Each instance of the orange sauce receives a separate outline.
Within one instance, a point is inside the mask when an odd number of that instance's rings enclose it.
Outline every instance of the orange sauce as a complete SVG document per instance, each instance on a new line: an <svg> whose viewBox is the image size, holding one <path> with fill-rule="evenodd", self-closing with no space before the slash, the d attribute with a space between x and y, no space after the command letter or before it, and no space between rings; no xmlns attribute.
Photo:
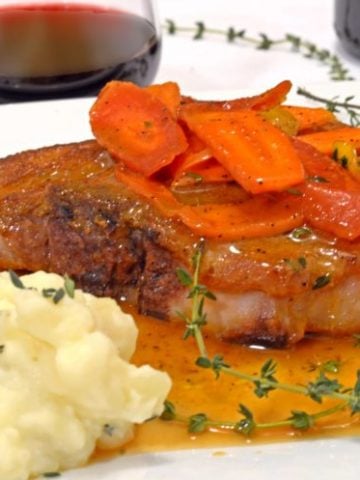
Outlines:
<svg viewBox="0 0 360 480"><path fill-rule="evenodd" d="M137 348L133 361L136 365L149 364L158 369L168 372L174 382L168 399L175 404L177 413L186 417L198 413L206 413L211 420L237 421L243 418L238 412L239 403L246 405L252 411L257 422L271 422L288 418L293 410L303 410L310 414L335 405L337 401L329 400L319 404L306 397L276 390L269 393L268 398L259 399L254 394L252 384L221 374L217 380L211 371L197 367L194 363L199 354L193 339L183 340L184 327L181 323L175 324L161 321L135 314L139 332ZM223 342L211 336L205 338L210 357L218 353L223 355L228 364L247 373L256 374L267 359L272 358L278 365L276 376L282 383L305 384L317 377L323 364L331 359L339 362L339 373L325 373L329 377L338 380L342 385L353 387L356 380L356 372L360 367L360 349L355 346L354 338L308 338L294 346L284 350L256 349ZM121 450L121 453L139 453L201 447L211 447L221 451L222 447L260 443L298 440L312 438L356 435L360 435L360 424L358 415L351 416L350 411L346 410L322 419L311 429L306 431L292 429L288 427L258 430L249 436L227 431L214 430L198 434L188 433L185 423L169 422L158 419L150 421L137 427L135 438ZM103 460L113 453L96 452L95 460Z"/></svg>
<svg viewBox="0 0 360 480"><path fill-rule="evenodd" d="M238 413L239 403L245 404L252 411L257 422L267 422L287 419L293 410L304 410L308 413L313 413L337 404L335 400L327 400L319 404L306 397L277 390L269 393L268 398L258 399L253 392L253 385L223 374L217 380L212 371L197 367L194 362L198 355L195 343L192 339L183 340L184 325L172 324L136 315L139 332L138 346L133 361L138 365L149 363L154 367L168 372L174 383L168 399L176 405L177 413L186 417L198 413L206 413L211 420L238 421L243 417ZM326 372L327 376L338 380L344 386L353 387L356 380L356 372L360 367L360 350L355 345L354 338L309 338L285 350L257 349L222 342L212 337L207 337L206 342L210 357L218 353L222 354L229 365L248 373L256 374L267 359L272 358L278 365L276 376L280 382L295 384L306 384L318 376L322 365L329 360L336 360L339 364L339 372L335 374ZM259 430L247 437L230 431L214 431L197 434L188 433L186 424L153 420L137 427L135 439L125 447L126 452L133 453L200 447L222 447L261 442L283 441L313 437L330 437L342 435L360 435L360 423L357 415L351 416L349 409L319 420L312 429L306 431L283 428Z"/></svg>

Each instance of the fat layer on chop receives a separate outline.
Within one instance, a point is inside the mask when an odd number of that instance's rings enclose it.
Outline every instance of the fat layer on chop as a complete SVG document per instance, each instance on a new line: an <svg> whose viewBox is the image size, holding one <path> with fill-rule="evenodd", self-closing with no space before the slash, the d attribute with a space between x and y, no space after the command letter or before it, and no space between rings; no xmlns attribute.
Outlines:
<svg viewBox="0 0 360 480"><path fill-rule="evenodd" d="M191 269L191 258L200 239L177 219L164 218L148 201L135 194L115 179L112 159L94 140L81 143L55 146L16 154L0 161L0 268L21 271L43 270L70 275L79 287L96 295L108 295L136 306L140 313L163 319L177 319L176 310L186 311L190 306L186 290L180 285L176 275L177 268ZM225 339L247 343L283 346L298 341L307 332L325 333L333 335L360 332L360 242L349 242L317 233L302 241L290 234L267 238L245 239L230 243L219 239L205 241L200 281L216 294L217 300L207 302L208 328Z"/></svg>

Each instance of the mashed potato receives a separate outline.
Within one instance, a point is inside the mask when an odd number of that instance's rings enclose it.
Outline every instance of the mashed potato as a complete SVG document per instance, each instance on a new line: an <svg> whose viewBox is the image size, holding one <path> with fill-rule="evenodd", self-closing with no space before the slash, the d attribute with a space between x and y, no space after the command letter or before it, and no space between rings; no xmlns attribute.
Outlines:
<svg viewBox="0 0 360 480"><path fill-rule="evenodd" d="M0 480L25 480L32 476L76 467L85 464L97 444L103 447L114 447L128 441L132 435L133 424L142 422L162 412L164 400L170 388L170 380L167 375L148 366L138 368L128 362L135 348L137 330L131 316L124 314L113 300L106 298L97 298L76 289L73 299L71 293L55 298L56 292L64 287L64 279L57 275L38 272L20 278L26 288L15 286L8 273L0 273Z"/></svg>

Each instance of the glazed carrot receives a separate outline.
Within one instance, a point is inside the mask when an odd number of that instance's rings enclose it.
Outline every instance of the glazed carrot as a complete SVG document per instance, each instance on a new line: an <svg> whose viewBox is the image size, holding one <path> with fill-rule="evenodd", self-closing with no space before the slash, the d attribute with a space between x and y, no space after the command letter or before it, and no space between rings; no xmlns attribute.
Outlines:
<svg viewBox="0 0 360 480"><path fill-rule="evenodd" d="M320 152L309 144L305 143L299 138L293 139L293 144L304 166L306 174L306 182L315 181L327 184L334 188L353 191L360 189L360 184L354 179L352 177L347 170L343 168L336 162L326 154Z"/></svg>
<svg viewBox="0 0 360 480"><path fill-rule="evenodd" d="M350 144L359 151L360 149L360 128L348 127L343 127L332 130L325 131L309 134L298 136L302 141L307 143L311 145L321 152L330 155L333 153L334 147L335 142L345 142Z"/></svg>
<svg viewBox="0 0 360 480"><path fill-rule="evenodd" d="M211 153L203 141L198 138L199 137L189 130L185 124L183 124L182 127L186 137L188 145L186 150L177 156L171 164L166 169L168 174L172 179L180 175L184 171L186 171L186 165L196 163L197 161L201 162L206 159L211 157Z"/></svg>
<svg viewBox="0 0 360 480"><path fill-rule="evenodd" d="M209 148L205 146L199 150L195 150L189 149L178 157L174 163L172 171L174 179L181 177L185 173L191 171L198 165L208 160L212 157L212 153Z"/></svg>
<svg viewBox="0 0 360 480"><path fill-rule="evenodd" d="M348 171L343 168L329 157L307 144L295 139L294 144L304 165L307 175L307 181L297 187L303 194L301 200L302 204L301 208L306 222L319 229L336 235L341 238L352 240L360 236L360 184L350 176Z"/></svg>
<svg viewBox="0 0 360 480"><path fill-rule="evenodd" d="M347 191L333 188L328 184L309 183L305 186L303 200L303 210L305 219L312 225L321 230L332 233L341 238L353 240L360 236L360 191Z"/></svg>
<svg viewBox="0 0 360 480"><path fill-rule="evenodd" d="M169 109L172 114L174 118L177 118L181 97L179 86L174 82L168 82L161 84L156 84L145 87L148 92L159 100Z"/></svg>
<svg viewBox="0 0 360 480"><path fill-rule="evenodd" d="M116 177L132 191L146 198L159 210L161 214L168 218L174 217L179 218L183 215L188 218L190 223L197 225L199 221L202 223L205 229L211 229L211 224L202 221L196 214L191 206L185 205L179 202L167 187L158 181L146 178L120 165L116 167L115 173Z"/></svg>
<svg viewBox="0 0 360 480"><path fill-rule="evenodd" d="M247 109L251 109L260 111L264 110L268 110L281 104L285 100L287 95L291 88L291 82L286 80L280 83L274 87L257 96L240 98L232 100L222 101L198 101L188 98L186 100L180 108L179 118L182 118L188 112L210 112L229 111Z"/></svg>
<svg viewBox="0 0 360 480"><path fill-rule="evenodd" d="M255 194L271 191L281 191L301 182L305 179L303 166L288 136L265 120L262 115L251 110L240 110L236 112L215 112L201 113L187 112L184 117L188 126L211 150L214 156L244 189Z"/></svg>
<svg viewBox="0 0 360 480"><path fill-rule="evenodd" d="M281 104L285 101L287 95L292 87L292 83L287 80L281 82L274 87L257 96L247 98L248 104L248 108L256 110L267 110L275 107Z"/></svg>
<svg viewBox="0 0 360 480"><path fill-rule="evenodd" d="M130 168L147 176L151 175L172 162L175 156L186 150L187 146L186 138L181 128L175 120L167 107L150 92L131 83L114 81L107 84L100 93L90 112L90 121L93 133L100 144L108 150L115 158L119 159Z"/></svg>
<svg viewBox="0 0 360 480"><path fill-rule="evenodd" d="M215 183L233 181L230 175L221 164L214 159L211 150L192 132L185 129L188 142L188 147L186 151L178 156L169 168L169 172L173 180L172 185L187 185L199 182L208 182Z"/></svg>
<svg viewBox="0 0 360 480"><path fill-rule="evenodd" d="M181 215L181 220L198 234L204 236L221 238L225 240L235 240L241 238L250 238L277 235L291 230L303 224L303 216L299 204L299 199L287 194L279 194L279 196L259 195L252 198L242 203L201 205L193 208L202 220L203 223L193 224L191 218L187 218L186 214ZM211 225L211 231L206 226L209 222Z"/></svg>
<svg viewBox="0 0 360 480"><path fill-rule="evenodd" d="M216 160L212 156L209 157L204 155L203 160L199 162L198 158L194 158L193 164L191 158L189 158L188 163L182 165L182 168L178 170L171 186L183 186L201 183L225 183L233 181L233 180L229 172Z"/></svg>
<svg viewBox="0 0 360 480"><path fill-rule="evenodd" d="M192 206L181 204L164 185L159 182L149 179L123 168L119 165L116 170L116 177L133 191L145 197L165 216L179 219L196 234L210 238L221 238L225 240L233 240L241 238L247 238L276 235L290 230L302 224L303 218L299 205L299 199L289 194L259 195L241 203Z"/></svg>
<svg viewBox="0 0 360 480"><path fill-rule="evenodd" d="M341 124L333 113L326 109L322 108L317 108L303 107L282 105L280 108L288 112L297 120L298 124L298 134L303 134L301 133L314 130L318 130L325 126L330 125L337 125L341 126Z"/></svg>

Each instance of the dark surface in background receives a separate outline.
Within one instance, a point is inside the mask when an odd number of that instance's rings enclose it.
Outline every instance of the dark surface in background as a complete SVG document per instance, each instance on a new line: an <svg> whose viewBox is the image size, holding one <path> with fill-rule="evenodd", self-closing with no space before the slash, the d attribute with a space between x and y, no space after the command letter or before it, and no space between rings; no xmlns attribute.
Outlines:
<svg viewBox="0 0 360 480"><path fill-rule="evenodd" d="M351 54L360 58L360 0L335 0L335 30L344 48Z"/></svg>

